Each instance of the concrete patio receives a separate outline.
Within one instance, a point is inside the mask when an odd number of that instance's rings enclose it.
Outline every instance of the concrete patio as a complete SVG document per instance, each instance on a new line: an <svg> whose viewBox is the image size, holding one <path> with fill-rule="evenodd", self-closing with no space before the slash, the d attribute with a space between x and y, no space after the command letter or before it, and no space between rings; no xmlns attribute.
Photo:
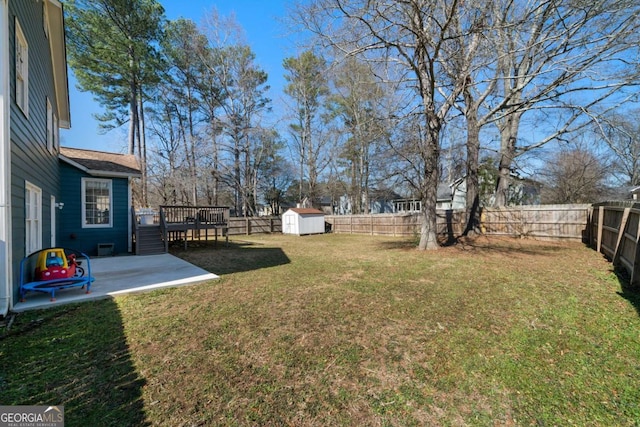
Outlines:
<svg viewBox="0 0 640 427"><path fill-rule="evenodd" d="M174 256L168 254L141 256L122 256L103 258L94 258L90 260L91 274L95 279L91 286L90 293L86 294L84 289L78 288L69 288L56 292L56 301L52 302L48 293L34 292L27 293L25 302L19 302L13 307L13 311L18 312L34 309L48 308L67 303L86 301L129 293L199 283L220 277Z"/></svg>

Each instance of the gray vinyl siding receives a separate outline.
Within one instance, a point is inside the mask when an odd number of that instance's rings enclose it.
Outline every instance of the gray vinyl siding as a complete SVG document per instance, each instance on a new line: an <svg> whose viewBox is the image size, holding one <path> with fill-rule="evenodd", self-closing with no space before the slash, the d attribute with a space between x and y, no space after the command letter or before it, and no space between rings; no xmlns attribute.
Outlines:
<svg viewBox="0 0 640 427"><path fill-rule="evenodd" d="M47 115L46 100L48 96L57 117L56 103L49 42L44 33L42 2L34 0L9 0L10 68L11 96L10 116L11 162L12 245L14 296L14 304L17 300L19 285L19 263L25 254L25 181L29 182L42 190L42 247L49 247L52 226L50 201L52 194L59 201L60 182L57 153L51 153L47 148ZM15 20L16 16L20 24L28 45L28 118L15 102Z"/></svg>
<svg viewBox="0 0 640 427"><path fill-rule="evenodd" d="M128 203L129 195L127 178L111 178L99 177L99 179L109 179L112 183L112 226L107 228L82 228L82 178L92 177L86 173L66 163L61 161L60 166L63 190L60 201L64 203L64 208L58 213L59 233L57 238L59 246L80 250L90 256L97 255L97 243L113 243L115 254L127 253L129 237L128 228L129 216Z"/></svg>

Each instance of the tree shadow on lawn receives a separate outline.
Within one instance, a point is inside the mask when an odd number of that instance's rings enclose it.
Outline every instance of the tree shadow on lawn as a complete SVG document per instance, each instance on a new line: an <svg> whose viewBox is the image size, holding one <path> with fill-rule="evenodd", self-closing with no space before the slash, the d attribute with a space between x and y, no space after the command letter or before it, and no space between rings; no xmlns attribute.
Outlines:
<svg viewBox="0 0 640 427"><path fill-rule="evenodd" d="M554 242L531 239L523 239L514 237L477 235L470 237L462 236L452 240L447 236L442 235L438 238L440 245L440 249L450 250L457 250L463 252L477 252L507 254L534 255L547 255L564 250L563 246ZM418 238L415 239L381 242L380 245L383 249L400 249L413 250L418 248Z"/></svg>
<svg viewBox="0 0 640 427"><path fill-rule="evenodd" d="M254 270L288 264L290 260L281 248L266 246L259 243L233 239L228 245L220 245L216 248L209 242L189 242L188 250L171 250L172 254L217 275L229 274Z"/></svg>
<svg viewBox="0 0 640 427"><path fill-rule="evenodd" d="M66 426L96 426L151 425L146 419L141 391L146 381L139 376L132 362L118 307L111 298L98 301L21 313L17 315L10 331L0 331L0 353L4 357L0 369L0 401L4 405L64 405Z"/></svg>
<svg viewBox="0 0 640 427"><path fill-rule="evenodd" d="M637 312L640 317L640 289L631 285L630 282L630 277L627 271L622 268L614 268L610 271L615 274L621 287L621 291L617 292L617 294L628 301L633 305Z"/></svg>

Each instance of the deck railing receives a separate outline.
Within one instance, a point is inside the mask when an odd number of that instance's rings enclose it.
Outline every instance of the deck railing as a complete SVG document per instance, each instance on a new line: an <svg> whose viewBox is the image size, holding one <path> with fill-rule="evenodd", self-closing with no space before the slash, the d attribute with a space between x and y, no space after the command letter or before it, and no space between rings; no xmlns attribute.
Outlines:
<svg viewBox="0 0 640 427"><path fill-rule="evenodd" d="M186 248L188 231L191 230L191 236L195 233L199 234L202 229L206 234L209 229L216 231L214 235L217 243L218 230L222 230L222 233L228 241L228 226L230 211L229 207L211 206L172 206L165 205L160 206L159 219L165 243L165 246L168 250L168 243L172 240L183 240Z"/></svg>
<svg viewBox="0 0 640 427"><path fill-rule="evenodd" d="M173 224L192 224L205 226L209 225L216 226L222 226L228 224L229 214L229 208L216 206L160 206L161 218L164 217L165 222L169 227Z"/></svg>

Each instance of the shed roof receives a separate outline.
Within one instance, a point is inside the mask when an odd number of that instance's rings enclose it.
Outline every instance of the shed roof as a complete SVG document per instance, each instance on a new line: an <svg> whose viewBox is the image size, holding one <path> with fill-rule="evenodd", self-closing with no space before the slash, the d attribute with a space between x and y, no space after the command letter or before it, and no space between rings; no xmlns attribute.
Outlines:
<svg viewBox="0 0 640 427"><path fill-rule="evenodd" d="M129 155L90 150L65 147L60 147L60 157L61 160L94 176L127 177L131 176L140 178L141 174L140 166L137 159L134 155Z"/></svg>
<svg viewBox="0 0 640 427"><path fill-rule="evenodd" d="M291 208L290 210L301 215L324 215L324 212L320 210L311 208Z"/></svg>

